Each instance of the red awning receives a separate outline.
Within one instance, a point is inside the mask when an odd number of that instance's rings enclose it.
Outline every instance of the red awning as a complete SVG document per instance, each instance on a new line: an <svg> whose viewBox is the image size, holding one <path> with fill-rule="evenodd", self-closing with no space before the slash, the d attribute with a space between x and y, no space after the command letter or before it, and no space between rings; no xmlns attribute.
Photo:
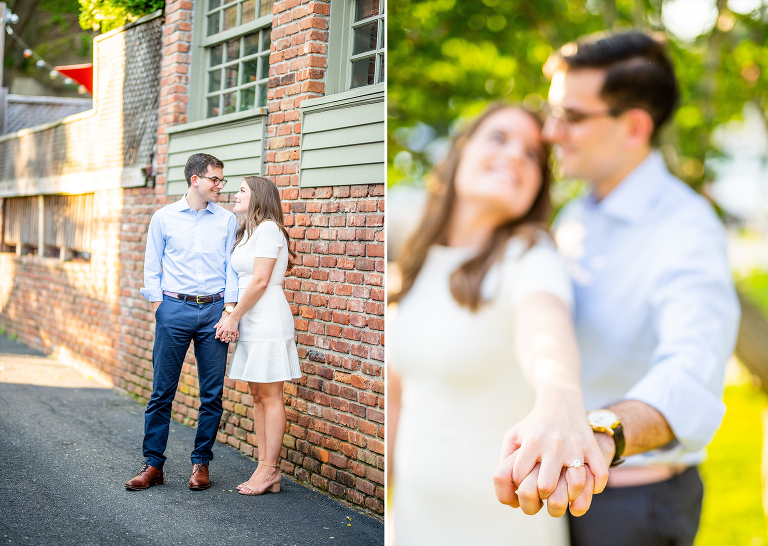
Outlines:
<svg viewBox="0 0 768 546"><path fill-rule="evenodd" d="M88 64L61 66L54 67L55 70L66 77L68 77L80 84L86 87L89 93L93 96L93 63Z"/></svg>

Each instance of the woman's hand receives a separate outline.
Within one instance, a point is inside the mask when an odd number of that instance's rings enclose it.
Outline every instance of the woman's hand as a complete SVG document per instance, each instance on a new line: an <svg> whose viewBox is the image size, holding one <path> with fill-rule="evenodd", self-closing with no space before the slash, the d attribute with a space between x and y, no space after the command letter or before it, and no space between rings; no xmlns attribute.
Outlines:
<svg viewBox="0 0 768 546"><path fill-rule="evenodd" d="M565 399L539 403L520 423L510 429L505 436L501 451L501 459L505 458L513 452L518 451L512 474L513 481L518 484L532 471L537 462L542 463L537 484L541 498L545 500L553 493L557 485L561 469L566 468L577 460L589 466L596 479L597 493L601 492L606 485L608 473L608 464L603 457L587 419L580 400L569 401ZM565 476L569 486L569 502L581 493L586 481L585 469L581 467L569 467Z"/></svg>
<svg viewBox="0 0 768 546"><path fill-rule="evenodd" d="M571 502L571 513L576 516L583 515L589 507L592 495L603 490L607 481L608 465L601 452L583 411L573 414L564 408L569 404L553 403L549 408L535 407L527 417L508 431L504 438L499 465L493 476L496 495L500 502L515 507L521 507L526 514L538 513L542 500L547 500L548 513L556 518L562 516ZM579 467L568 467L577 459L587 466Z"/></svg>
<svg viewBox="0 0 768 546"><path fill-rule="evenodd" d="M216 333L215 337L223 342L232 342L237 340L239 336L238 326L239 322L236 318L229 314L225 317L222 317L216 325Z"/></svg>

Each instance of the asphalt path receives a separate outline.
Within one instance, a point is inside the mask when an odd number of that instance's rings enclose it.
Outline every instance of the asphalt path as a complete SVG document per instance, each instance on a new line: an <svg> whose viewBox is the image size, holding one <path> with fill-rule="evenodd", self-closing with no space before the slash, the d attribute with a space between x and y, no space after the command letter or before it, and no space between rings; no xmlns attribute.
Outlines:
<svg viewBox="0 0 768 546"><path fill-rule="evenodd" d="M164 470L165 484L142 491L126 491L123 484L140 470L144 407L68 367L0 336L0 544L67 545L210 545L214 544L285 545L384 545L384 525L379 521L354 511L325 496L283 477L281 493L256 496L240 496L234 487L249 477L257 463L230 447L216 443L210 468L212 485L207 491L190 491L187 486L191 471L189 456L194 444L194 429L172 420Z"/></svg>

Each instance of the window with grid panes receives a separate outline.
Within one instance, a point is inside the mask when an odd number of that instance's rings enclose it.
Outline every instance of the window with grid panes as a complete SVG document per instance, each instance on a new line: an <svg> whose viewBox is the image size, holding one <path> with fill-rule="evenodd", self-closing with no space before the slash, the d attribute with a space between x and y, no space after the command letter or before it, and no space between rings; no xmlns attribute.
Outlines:
<svg viewBox="0 0 768 546"><path fill-rule="evenodd" d="M384 0L354 0L354 16L351 22L351 82L350 89L384 82L385 72L385 43Z"/></svg>
<svg viewBox="0 0 768 546"><path fill-rule="evenodd" d="M271 26L255 27L255 22L262 17L271 16L273 0L207 0L206 21L206 79L204 117L210 118L266 106L269 71L270 38Z"/></svg>

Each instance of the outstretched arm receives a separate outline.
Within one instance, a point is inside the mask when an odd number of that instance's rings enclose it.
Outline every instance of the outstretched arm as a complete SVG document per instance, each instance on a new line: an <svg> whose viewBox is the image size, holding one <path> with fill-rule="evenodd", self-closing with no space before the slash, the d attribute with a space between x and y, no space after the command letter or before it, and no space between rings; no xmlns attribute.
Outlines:
<svg viewBox="0 0 768 546"><path fill-rule="evenodd" d="M563 515L568 502L577 500L588 480L586 468L569 468L563 474L563 470L577 458L588 465L591 472L590 483L594 478L594 492L600 492L605 487L608 475L607 464L601 453L586 417L581 391L579 353L569 309L560 298L548 293L541 292L527 295L516 307L516 328L514 338L519 364L536 394L534 409L505 435L501 451L501 462L494 476L497 497L503 503L515 506L519 500L514 492L539 464L534 485L529 478L523 491L535 491L537 499L547 499L559 489L553 506L547 508L553 516ZM521 504L526 513L536 513L542 504L528 503L526 498ZM567 488L567 498L563 502L562 493L564 484ZM565 480L560 485L562 473ZM591 499L592 489L588 493Z"/></svg>

